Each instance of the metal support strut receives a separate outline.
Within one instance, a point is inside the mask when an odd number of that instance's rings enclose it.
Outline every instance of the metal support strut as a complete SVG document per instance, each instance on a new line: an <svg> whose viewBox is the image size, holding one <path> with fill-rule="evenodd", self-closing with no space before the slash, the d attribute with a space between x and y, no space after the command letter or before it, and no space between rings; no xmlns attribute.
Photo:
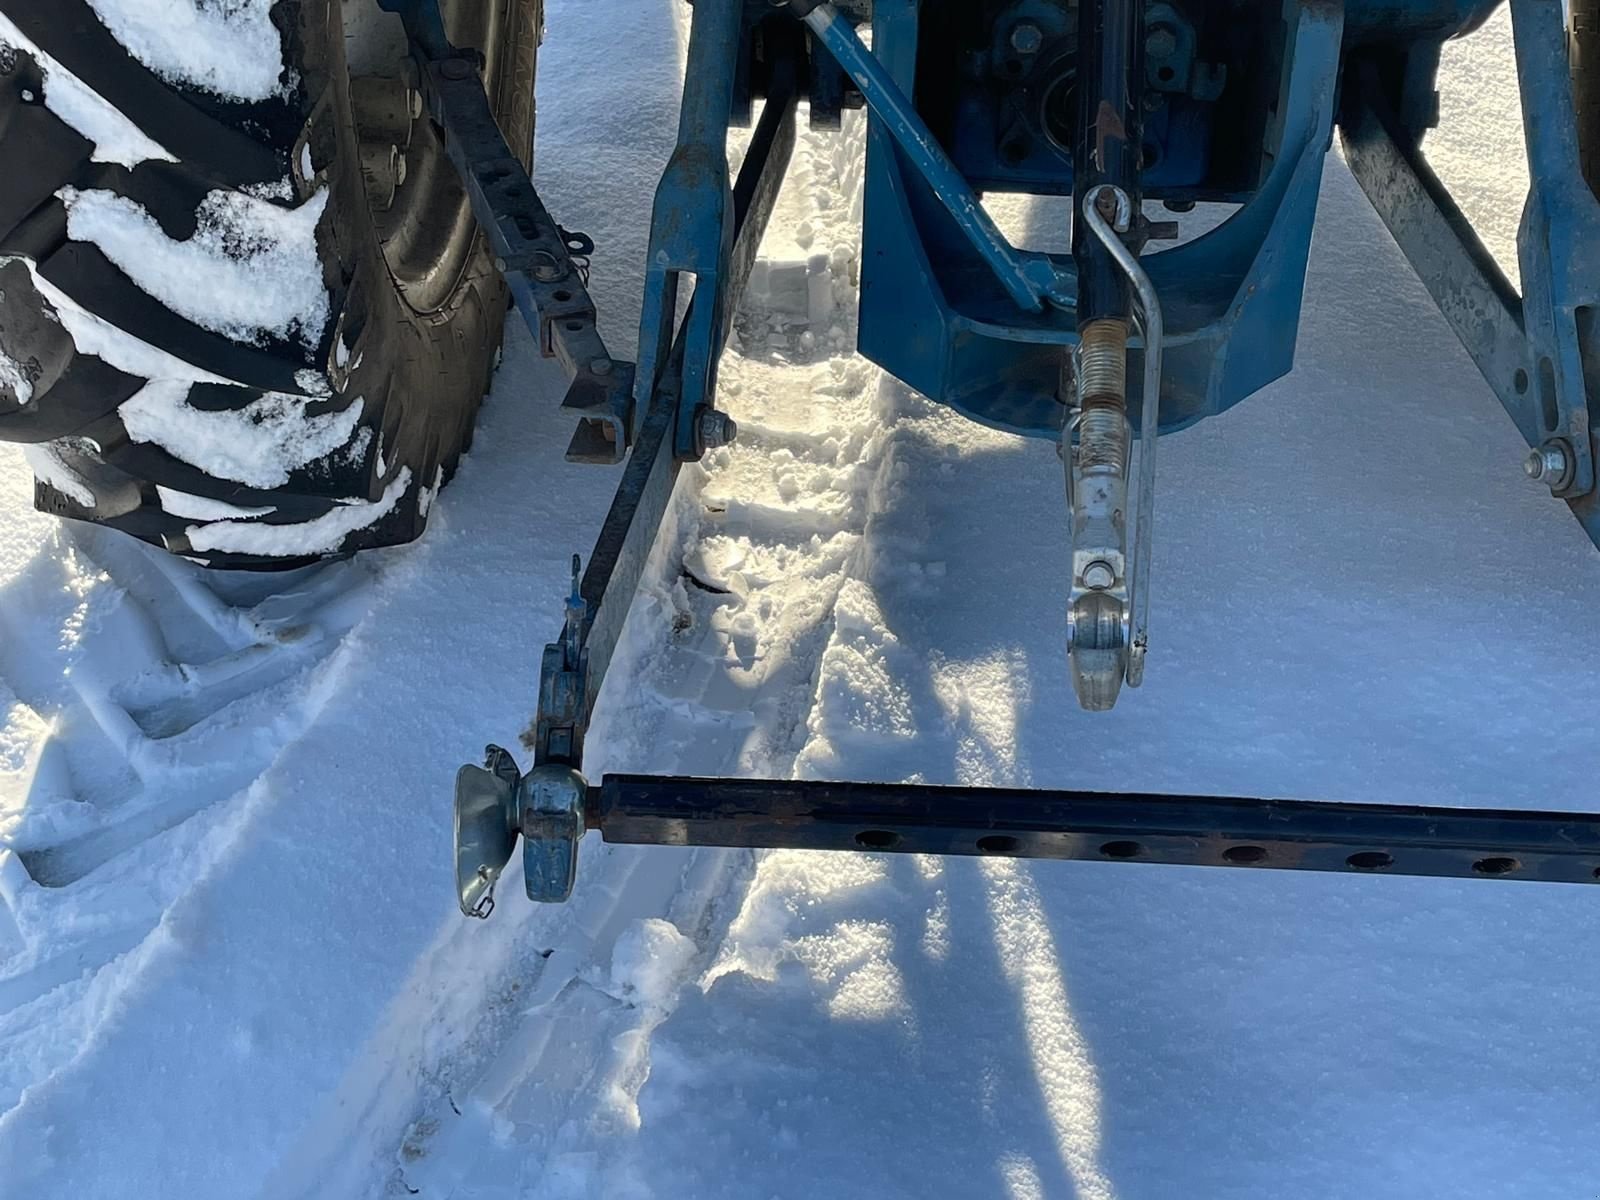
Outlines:
<svg viewBox="0 0 1600 1200"><path fill-rule="evenodd" d="M580 419L566 454L572 462L619 463L631 442L634 364L612 357L598 331L596 309L586 289L586 275L574 261L593 252L593 243L586 235L565 230L551 217L495 120L474 53L457 49L446 38L438 0L378 0L380 6L401 16L420 69L420 81L427 113L440 130L445 151L461 180L477 222L484 233L514 301L545 357L555 357L571 381L562 406Z"/></svg>
<svg viewBox="0 0 1600 1200"><path fill-rule="evenodd" d="M832 4L813 0L789 0L789 5L854 82L876 118L923 177L955 223L989 265L1011 299L1024 311L1039 311L1048 303L1067 308L1071 301L1048 257L1022 254L1009 243L903 91Z"/></svg>
<svg viewBox="0 0 1600 1200"><path fill-rule="evenodd" d="M565 901L574 886L579 842L591 818L588 787L580 773L590 715L669 502L683 456L674 450L687 405L697 411L710 401L708 374L725 338L725 301L744 289L795 143L796 55L777 63L763 110L727 204L727 253L693 265L719 272L716 288L701 277L668 349L640 372L643 416L632 453L585 570L576 558L561 638L545 647L533 734L535 766L524 776L506 750L490 745L484 767L465 765L458 771L455 801L456 882L460 907L469 916L486 917L493 908L493 888L522 837L525 891L532 901ZM694 205L698 188L677 196L666 182L658 196L653 246L667 247L683 204ZM699 0L695 19L719 23L738 0ZM669 252L659 281L664 293L676 287L670 273L684 264ZM647 335L657 318L646 312ZM686 95L686 107L700 102Z"/></svg>
<svg viewBox="0 0 1600 1200"><path fill-rule="evenodd" d="M1339 125L1350 170L1528 444L1526 473L1568 504L1591 539L1600 545L1600 503L1593 424L1600 418L1600 396L1592 385L1600 352L1600 206L1595 186L1600 166L1600 7L1591 0L1511 0L1510 6L1529 170L1529 191L1518 231L1519 296L1423 153L1423 127L1404 102L1406 94L1384 59L1354 54L1344 66Z"/></svg>

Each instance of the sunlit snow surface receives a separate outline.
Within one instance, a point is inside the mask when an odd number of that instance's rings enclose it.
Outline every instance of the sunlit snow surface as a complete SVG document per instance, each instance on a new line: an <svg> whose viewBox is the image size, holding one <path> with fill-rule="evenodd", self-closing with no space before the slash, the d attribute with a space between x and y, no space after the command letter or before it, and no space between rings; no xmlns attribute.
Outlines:
<svg viewBox="0 0 1600 1200"><path fill-rule="evenodd" d="M421 545L252 592L33 514L20 454L0 447L0 834L24 856L0 855L0 1192L42 1197L925 1197L1590 1196L1598 1186L1594 892L1570 887L982 860L614 849L589 840L573 903L535 911L509 889L488 925L462 922L451 901L448 804L453 769L491 737L511 745L533 709L538 649L555 631L568 554L587 548L615 475L561 463L560 375L515 331L477 442ZM1127 788L1461 804L1593 807L1600 558L1562 507L1521 478L1519 438L1336 159L1329 160L1295 375L1162 446L1151 661L1145 685L1106 716L1077 712L1062 658L1064 527L1060 466L1050 449L980 429L917 397L849 353L860 127L803 135L760 286L744 305L722 383L742 440L687 474L597 717L590 768ZM667 2L552 3L540 62L540 188L554 212L597 238L594 285L618 354L630 350L650 193L674 126L682 28ZM1448 54L1440 170L1508 257L1523 186L1504 15ZM1025 205L1007 213L1008 228L1052 219Z"/></svg>

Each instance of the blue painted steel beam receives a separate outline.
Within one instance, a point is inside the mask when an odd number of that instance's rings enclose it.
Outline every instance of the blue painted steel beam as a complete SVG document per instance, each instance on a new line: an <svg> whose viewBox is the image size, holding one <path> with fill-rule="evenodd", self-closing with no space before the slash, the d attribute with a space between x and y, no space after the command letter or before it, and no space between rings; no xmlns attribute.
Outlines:
<svg viewBox="0 0 1600 1200"><path fill-rule="evenodd" d="M733 105L736 69L744 26L742 0L700 0L694 5L677 143L659 182L654 200L641 318L635 398L636 419L641 419L659 382L669 349L673 346L681 285L688 276L697 300L685 316L682 388L674 430L674 451L681 460L700 456L695 426L699 410L713 403L718 361L726 339L729 290L725 283L736 230L726 143Z"/></svg>
<svg viewBox="0 0 1600 1200"><path fill-rule="evenodd" d="M1574 479L1560 494L1575 499L1594 492L1596 479L1590 432L1590 402L1600 404L1600 395L1589 398L1579 323L1600 304L1600 204L1581 173L1563 0L1512 0L1511 9L1531 187L1517 239L1525 322L1532 358L1531 388L1545 436L1565 438L1577 458ZM1586 509L1591 537L1600 537L1600 514L1592 500Z"/></svg>
<svg viewBox="0 0 1600 1200"><path fill-rule="evenodd" d="M986 261L1011 299L1023 310L1040 311L1047 301L1066 308L1072 304L1071 294L1062 288L1054 268L1046 258L1025 258L1006 240L954 164L894 80L830 3L819 4L810 10L803 20L856 84L881 127L888 132L980 256Z"/></svg>
<svg viewBox="0 0 1600 1200"><path fill-rule="evenodd" d="M1600 204L1582 174L1562 0L1512 0L1512 19L1530 171L1530 192L1517 238L1522 294L1515 291L1420 152L1420 131L1405 126L1378 62L1357 56L1347 69L1341 131L1350 168L1409 261L1531 448L1559 440L1572 455L1571 479L1555 493L1566 499L1591 539L1600 545L1600 496L1595 487L1595 446L1591 429L1600 413L1600 323Z"/></svg>
<svg viewBox="0 0 1600 1200"><path fill-rule="evenodd" d="M611 661L648 556L666 512L682 456L674 453L673 437L683 405L685 368L693 347L691 334L705 327L695 319L696 308L710 303L710 295L696 292L672 344L651 373L656 382L645 398L644 415L621 481L584 570L567 605L564 638L546 646L542 665L539 708L535 720L536 762L581 766L584 737L591 711ZM729 198L733 237L729 256L730 286L743 288L792 153L797 95L792 89L770 95Z"/></svg>

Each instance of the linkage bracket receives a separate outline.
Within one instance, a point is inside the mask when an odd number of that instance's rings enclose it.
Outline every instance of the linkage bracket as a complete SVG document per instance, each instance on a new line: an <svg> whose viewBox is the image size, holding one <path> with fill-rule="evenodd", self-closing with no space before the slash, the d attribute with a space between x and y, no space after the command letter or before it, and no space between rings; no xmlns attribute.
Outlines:
<svg viewBox="0 0 1600 1200"><path fill-rule="evenodd" d="M580 419L566 454L570 461L613 464L621 461L632 443L634 364L611 357L597 328L597 312L587 290L587 259L595 247L588 236L563 229L551 216L493 116L476 52L460 50L447 41L437 0L378 0L380 6L401 16L420 66L420 82L427 113L441 132L445 150L461 180L477 220L522 317L538 341L543 356L556 358L571 381L562 406Z"/></svg>
<svg viewBox="0 0 1600 1200"><path fill-rule="evenodd" d="M455 805L457 899L466 915L484 917L493 908L492 889L521 836L528 898L552 903L566 900L574 884L578 846L588 824L588 786L579 773L592 710L670 500L682 459L674 444L691 390L697 410L725 338L727 298L742 292L794 146L797 93L792 59L788 69L777 71L725 212L727 251L711 288L702 276L667 351L646 359L653 364L638 380L642 416L623 475L584 571L574 557L572 590L566 603L562 637L545 647L533 734L535 766L521 776L507 750L489 746L487 767L465 766L458 772ZM645 345L653 324L647 311Z"/></svg>

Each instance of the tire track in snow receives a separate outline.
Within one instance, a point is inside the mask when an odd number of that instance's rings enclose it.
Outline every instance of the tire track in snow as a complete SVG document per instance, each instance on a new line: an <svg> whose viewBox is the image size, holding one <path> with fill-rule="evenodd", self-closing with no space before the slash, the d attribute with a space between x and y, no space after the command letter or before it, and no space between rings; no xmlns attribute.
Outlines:
<svg viewBox="0 0 1600 1200"><path fill-rule="evenodd" d="M476 448L447 492L421 545L378 557L385 565L371 610L320 675L315 721L264 770L237 804L215 805L167 836L193 836L202 853L174 856L154 878L184 881L154 935L94 979L90 1004L34 1026L71 1060L39 1064L38 1081L0 1121L0 1159L15 1165L6 1182L39 1197L134 1192L156 1196L352 1196L390 1169L395 1145L420 1096L438 1094L458 1056L499 1049L493 1030L514 1020L531 991L563 992L588 938L610 947L615 920L666 912L691 859L586 850L585 896L555 912L508 904L489 926L461 920L450 897L449 798L453 769L492 736L509 743L531 714L541 645L553 634L570 553L593 535L615 482L611 472L563 463L571 422L559 409L565 382L515 323L507 332L507 361L482 416ZM540 189L553 208L599 243L590 284L620 355L629 355L654 175L669 151L681 55L671 51L681 5L614 2L610 7L549 5L552 36L541 55ZM135 849L71 886L87 889L141 857ZM595 76L596 54L628 63L626 74ZM227 1113L233 1134L218 1152L216 1114ZM151 1105L150 1079L172 1081ZM665 631L653 627L643 638L654 650Z"/></svg>
<svg viewBox="0 0 1600 1200"><path fill-rule="evenodd" d="M61 889L28 888L33 897L116 895L126 915L146 888L150 936L81 985L81 1002L63 1006L61 988L16 1012L0 1063L30 1085L0 1121L0 1158L17 1166L13 1185L41 1198L133 1191L156 1196L350 1195L372 1177L373 1147L350 1189L330 1185L324 1165L362 1149L369 1120L391 1134L404 1125L428 1052L457 1015L471 1026L484 1019L480 987L463 987L451 963L463 963L474 984L497 974L498 956L535 924L526 904L486 928L462 921L450 897L449 778L489 729L510 740L529 714L537 673L535 646L547 639L575 523L599 521L607 494L607 475L560 460L570 429L559 408L559 375L515 329L496 402L486 407L479 452L465 463L426 539L413 548L375 555L374 599L299 696L282 695L283 718L308 723L243 790ZM529 472L552 479L550 504L530 513L523 496ZM594 862L596 890L628 890L629 873ZM237 1136L218 1154L214 1120L228 1112ZM151 1073L173 1082L157 1105L148 1103ZM516 496L518 517L505 520L505 497ZM56 929L55 947L75 931ZM239 727L259 729L260 712Z"/></svg>
<svg viewBox="0 0 1600 1200"><path fill-rule="evenodd" d="M209 810L226 808L317 715L316 668L363 613L373 569L361 564L335 563L286 575L217 576L116 534L21 511L9 515L0 567L0 846L0 1063L0 1113L72 1052L71 1039L37 1036L40 1021L68 1031L108 1001L127 976L114 965L143 941L192 879L193 856L213 824ZM15 452L8 450L7 499L22 511L30 478Z"/></svg>
<svg viewBox="0 0 1600 1200"><path fill-rule="evenodd" d="M586 770L787 776L803 743L839 595L856 569L880 452L873 406L879 371L854 353L855 263L863 122L847 113L844 136L802 132L793 168L719 374L719 400L739 421L740 439L688 468L598 706ZM412 1122L401 1142L389 1189L427 1196L500 1196L584 1186L587 1158L577 1144L592 1131L637 1126L634 1098L649 1076L650 1031L670 1013L677 989L707 965L702 950L643 998L633 994L626 969L611 960L618 938L663 915L700 947L714 946L753 869L755 855L743 851L615 848L588 839L572 910L587 915L559 922L545 964L518 999L518 1018L499 1026L502 1054L489 1053ZM639 866L620 881L609 873L622 855ZM606 879L603 899L584 893ZM805 245L785 242L797 230Z"/></svg>

